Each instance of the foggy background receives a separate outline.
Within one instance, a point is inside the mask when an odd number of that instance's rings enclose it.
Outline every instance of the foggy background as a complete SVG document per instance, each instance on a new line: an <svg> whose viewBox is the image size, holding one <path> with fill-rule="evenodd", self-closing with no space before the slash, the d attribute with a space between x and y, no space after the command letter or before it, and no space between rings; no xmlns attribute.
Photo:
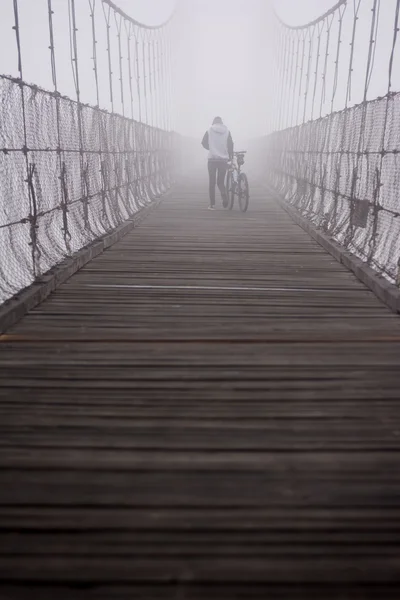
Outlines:
<svg viewBox="0 0 400 600"><path fill-rule="evenodd" d="M272 14L273 0L179 0L180 10L169 31L173 38L173 111L169 128L199 140L215 115L220 115L231 129L237 147L246 144L248 139L268 133L271 114L276 108L273 101L277 85L274 75L273 31L275 23ZM48 29L47 0L19 0L24 79L52 90ZM71 66L67 0L53 0L57 67L60 92L74 99L75 95ZM82 101L96 105L93 74L90 13L88 0L80 0L76 3L78 14L78 39L80 62ZM370 99L386 93L388 63L392 38L395 0L383 0L375 69L370 89ZM12 0L0 0L0 72L17 76L17 61ZM116 4L137 20L150 25L156 25L169 18L176 4L175 0L115 0ZM279 0L275 5L279 16L290 25L303 24L315 18L333 6L335 0ZM364 69L368 48L371 6L371 0L362 0L355 64L352 105L361 101L365 74ZM99 21L98 47L100 79L100 106L109 110L106 46L104 23ZM344 91L347 81L347 69L351 18L344 31L342 65L339 75L339 87L334 109L339 111L344 105ZM117 71L115 42L116 28L112 29L114 70ZM399 89L399 69L397 68L394 89ZM328 103L324 108L324 115L331 111ZM114 111L122 111L117 100ZM351 11L351 1L347 11Z"/></svg>

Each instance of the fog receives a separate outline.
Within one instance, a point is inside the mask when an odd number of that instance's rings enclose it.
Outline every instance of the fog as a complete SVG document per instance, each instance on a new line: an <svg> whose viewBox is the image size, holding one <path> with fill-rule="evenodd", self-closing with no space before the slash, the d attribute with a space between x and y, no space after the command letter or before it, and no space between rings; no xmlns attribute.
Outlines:
<svg viewBox="0 0 400 600"><path fill-rule="evenodd" d="M180 56L177 67L178 78L176 91L177 129L191 136L199 136L215 114L221 115L230 127L236 142L241 145L251 138L266 134L268 117L273 105L274 85L272 69L272 41L274 20L272 14L272 2L265 0L189 0L181 4L182 11L183 31L180 41ZM296 0L283 0L279 5L279 16L292 24L302 24L314 18L332 5L331 0L307 0L301 3Z"/></svg>
<svg viewBox="0 0 400 600"><path fill-rule="evenodd" d="M274 30L276 23L272 11L273 3L281 19L291 25L305 24L332 7L333 0L282 0L274 3L270 0L168 0L117 0L116 4L137 20L149 25L157 25L169 18L177 4L179 9L169 31L173 40L171 105L169 127L196 139L202 135L214 116L220 115L230 128L237 145L245 144L248 139L263 135L271 129L272 115L277 112L279 78L274 71ZM19 0L19 5L24 79L52 90L48 30L47 0ZM74 98L75 92L71 63L68 24L68 0L53 0L58 80L60 92ZM88 0L76 2L78 18L78 37L82 102L96 104L96 98L93 74L90 13ZM380 44L377 54L377 65L369 94L373 97L386 93L386 75L390 49L391 36L385 35L392 25L394 0L385 0L382 9ZM12 0L2 0L0 26L0 72L17 76L17 63ZM366 55L368 48L370 1L363 0L354 76L353 103L361 100ZM104 19L101 14L98 24L98 46L100 81L100 106L110 110ZM341 57L344 66L339 75L339 88L334 107L337 111L344 107L343 91L347 83L346 56ZM111 33L114 73L118 72L116 49L117 29L111 22ZM350 18L343 39L343 53L349 52ZM122 106L117 96L114 107L115 112L122 112ZM139 118L136 101L132 117ZM123 86L128 87L128 77L125 70ZM331 107L327 101L323 114L330 112Z"/></svg>

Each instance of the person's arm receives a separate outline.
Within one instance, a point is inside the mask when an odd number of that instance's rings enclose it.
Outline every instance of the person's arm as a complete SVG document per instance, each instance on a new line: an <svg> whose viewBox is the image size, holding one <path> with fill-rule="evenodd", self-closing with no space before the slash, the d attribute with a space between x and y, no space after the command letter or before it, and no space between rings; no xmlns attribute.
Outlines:
<svg viewBox="0 0 400 600"><path fill-rule="evenodd" d="M233 159L234 147L233 139L232 138L231 133L229 133L228 142L228 153L231 161Z"/></svg>
<svg viewBox="0 0 400 600"><path fill-rule="evenodd" d="M209 150L209 134L207 130L206 133L204 135L203 139L201 143L204 149Z"/></svg>

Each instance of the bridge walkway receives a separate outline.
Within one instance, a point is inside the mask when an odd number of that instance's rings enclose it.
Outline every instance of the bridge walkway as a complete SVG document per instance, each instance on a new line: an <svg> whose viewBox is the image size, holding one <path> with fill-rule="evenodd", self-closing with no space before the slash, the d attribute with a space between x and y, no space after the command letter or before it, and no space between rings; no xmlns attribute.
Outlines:
<svg viewBox="0 0 400 600"><path fill-rule="evenodd" d="M250 212L208 211L205 181L195 178L183 181L140 226L76 274L1 339L0 350L0 598L17 598L64 599L133 598L386 598L398 597L400 518L400 320L290 219L261 186L253 185Z"/></svg>

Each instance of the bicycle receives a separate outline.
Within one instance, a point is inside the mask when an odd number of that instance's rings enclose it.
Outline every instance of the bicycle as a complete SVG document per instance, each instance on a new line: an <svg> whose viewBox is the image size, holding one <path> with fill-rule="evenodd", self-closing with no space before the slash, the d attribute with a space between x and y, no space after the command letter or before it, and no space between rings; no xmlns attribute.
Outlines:
<svg viewBox="0 0 400 600"><path fill-rule="evenodd" d="M243 213L247 211L249 203L249 185L247 175L240 170L244 164L244 156L248 151L242 151L240 152L234 152L234 159L232 162L227 174L227 179L226 186L228 197L227 209L232 210L234 205L235 196L237 195L240 209Z"/></svg>

